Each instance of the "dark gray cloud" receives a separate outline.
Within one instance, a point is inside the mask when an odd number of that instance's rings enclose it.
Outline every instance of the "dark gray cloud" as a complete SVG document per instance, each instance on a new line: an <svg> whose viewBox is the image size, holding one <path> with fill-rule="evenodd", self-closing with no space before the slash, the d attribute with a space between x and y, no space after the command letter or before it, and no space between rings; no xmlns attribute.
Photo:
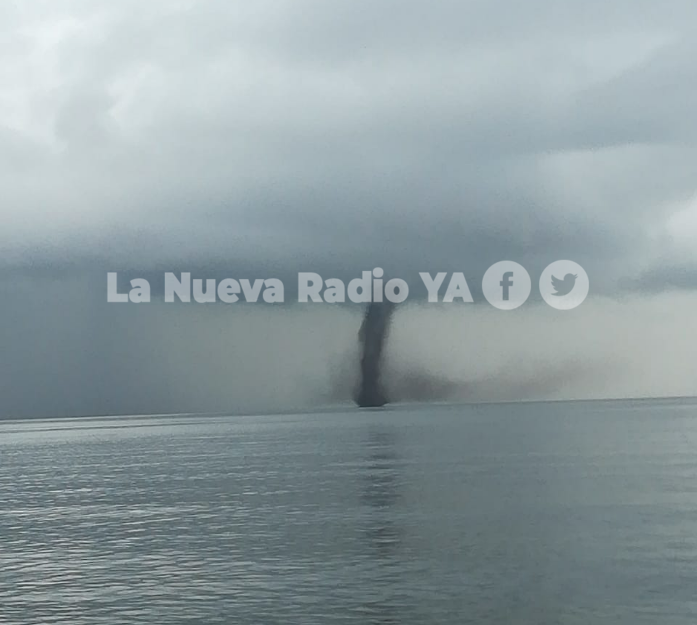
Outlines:
<svg viewBox="0 0 697 625"><path fill-rule="evenodd" d="M0 261L7 297L19 288L33 295L0 315L7 354L25 364L12 364L0 413L170 410L169 406L203 406L201 396L189 402L155 365L155 348L174 359L171 340L155 346L146 328L150 323L174 336L179 329L161 308L115 313L104 304L106 270L156 278L164 271L190 271L203 277L280 277L291 285L299 270L346 278L376 266L414 282L419 271L464 271L475 285L487 267L502 258L522 262L535 278L550 261L570 257L588 269L594 295L642 292L648 298L670 286L692 290L692 280L674 278L695 265L691 242L697 174L695 118L691 111L697 69L692 25L697 20L697 6L689 0L534 1L522 3L511 0L423 3L389 1L371 4L311 1L236 3L54 0L2 5L0 12ZM152 381L152 390L120 394L105 389L105 380L137 377ZM71 373L54 384L49 377L56 363L39 357L51 345L53 335ZM141 370L119 351L131 332L150 357ZM228 394L218 377L210 406L257 404ZM213 324L204 314L191 312L175 323ZM42 304L43 292L76 291ZM46 390L32 395L38 379Z"/></svg>

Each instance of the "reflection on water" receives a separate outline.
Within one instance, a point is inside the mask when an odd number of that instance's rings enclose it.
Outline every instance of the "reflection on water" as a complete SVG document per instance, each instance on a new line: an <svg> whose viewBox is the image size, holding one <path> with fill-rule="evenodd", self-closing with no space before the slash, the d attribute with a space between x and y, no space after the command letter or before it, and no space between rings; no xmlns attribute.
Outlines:
<svg viewBox="0 0 697 625"><path fill-rule="evenodd" d="M0 423L0 624L63 623L72 625L137 623L208 624L393 624L640 625L695 625L697 615L697 408L688 402L599 403L413 408L267 417L101 420Z"/></svg>
<svg viewBox="0 0 697 625"><path fill-rule="evenodd" d="M365 466L363 499L372 510L371 521L366 531L367 541L374 547L377 558L387 560L395 554L399 538L394 516L391 509L396 504L398 496L398 469L396 445L396 430L393 426L380 429L370 427L366 443L367 462Z"/></svg>
<svg viewBox="0 0 697 625"><path fill-rule="evenodd" d="M394 424L369 426L365 445L366 459L364 475L363 499L370 511L365 530L366 541L378 565L377 581L383 590L383 596L378 600L366 606L366 612L375 624L388 624L399 623L399 611L405 607L400 602L396 592L400 587L400 573L398 560L399 540L399 531L393 509L398 499L398 466L396 445L397 429Z"/></svg>

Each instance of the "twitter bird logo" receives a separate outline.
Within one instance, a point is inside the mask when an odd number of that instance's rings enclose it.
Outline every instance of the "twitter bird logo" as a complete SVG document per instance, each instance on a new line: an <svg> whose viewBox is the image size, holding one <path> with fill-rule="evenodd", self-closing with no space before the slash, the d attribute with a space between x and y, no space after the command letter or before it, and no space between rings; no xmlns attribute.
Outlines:
<svg viewBox="0 0 697 625"><path fill-rule="evenodd" d="M547 266L539 276L539 287L540 295L549 306L557 310L572 310L584 302L589 293L590 284L588 274L578 263L568 260L558 260ZM555 276L564 276L561 278Z"/></svg>
<svg viewBox="0 0 697 625"><path fill-rule="evenodd" d="M559 296L566 296L573 290L578 276L575 274L567 273L563 279L559 279L552 275L551 279L553 287L555 291L552 295Z"/></svg>

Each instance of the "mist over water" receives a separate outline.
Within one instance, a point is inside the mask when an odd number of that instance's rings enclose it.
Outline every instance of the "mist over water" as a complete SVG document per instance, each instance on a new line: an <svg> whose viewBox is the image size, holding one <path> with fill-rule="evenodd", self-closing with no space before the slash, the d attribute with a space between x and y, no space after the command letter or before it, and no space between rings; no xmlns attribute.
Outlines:
<svg viewBox="0 0 697 625"><path fill-rule="evenodd" d="M107 304L103 279L97 283L45 281L15 289L0 281L4 323L0 327L3 360L0 378L0 418L24 417L191 412L279 412L353 401L360 356L357 340L364 308L326 304L250 305ZM588 300L575 311L561 312L533 302L514 311L499 311L486 304L428 304L414 301L397 307L385 347L384 383L392 401L481 401L682 395L697 394L697 354L690 346L697 344L697 323L691 311L697 309L697 297L670 295L648 303L634 298L619 302L604 299ZM56 314L45 318L47 301Z"/></svg>

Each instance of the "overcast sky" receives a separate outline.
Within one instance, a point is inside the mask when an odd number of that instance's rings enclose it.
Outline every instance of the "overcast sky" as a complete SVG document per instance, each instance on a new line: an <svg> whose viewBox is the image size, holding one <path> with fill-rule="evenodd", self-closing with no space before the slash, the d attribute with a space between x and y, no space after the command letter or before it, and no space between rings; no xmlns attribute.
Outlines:
<svg viewBox="0 0 697 625"><path fill-rule="evenodd" d="M693 292L697 284L697 54L697 5L691 0L602 0L314 1L28 0L0 3L0 416L277 409L345 398L344 385L333 383L351 356L359 311L175 306L116 307L106 304L106 271L161 277L163 271L189 270L201 277L279 277L292 282L299 270L350 278L377 265L410 280L419 270L462 271L475 283L496 260L516 260L536 277L549 262L570 258L587 268L592 286L588 302L569 314L532 303L515 313L467 307L438 312L413 306L397 320L391 350L395 368L448 379L465 399L697 394L696 360L687 347L697 339Z"/></svg>

